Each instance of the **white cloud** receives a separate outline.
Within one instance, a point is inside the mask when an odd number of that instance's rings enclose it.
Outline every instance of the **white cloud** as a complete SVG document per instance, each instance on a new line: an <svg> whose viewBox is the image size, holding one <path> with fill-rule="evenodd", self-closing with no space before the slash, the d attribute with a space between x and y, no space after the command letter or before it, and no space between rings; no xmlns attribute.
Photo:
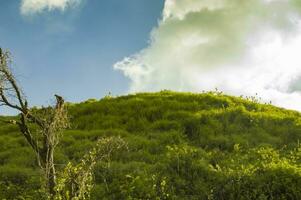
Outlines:
<svg viewBox="0 0 301 200"><path fill-rule="evenodd" d="M77 5L81 0L21 0L21 6L20 8L21 14L26 15L30 15L43 12L44 11L50 11L56 9L63 11L67 8L70 7Z"/></svg>
<svg viewBox="0 0 301 200"><path fill-rule="evenodd" d="M122 71L131 81L130 91L156 91L164 89L170 89L180 91L193 91L212 90L216 87L230 94L237 95L253 95L258 94L265 101L271 101L276 105L288 108L301 110L301 60L300 56L301 48L301 5L300 0L180 0L166 0L162 19L159 23L158 27L154 29L151 35L151 43L146 49L115 64L114 68Z"/></svg>

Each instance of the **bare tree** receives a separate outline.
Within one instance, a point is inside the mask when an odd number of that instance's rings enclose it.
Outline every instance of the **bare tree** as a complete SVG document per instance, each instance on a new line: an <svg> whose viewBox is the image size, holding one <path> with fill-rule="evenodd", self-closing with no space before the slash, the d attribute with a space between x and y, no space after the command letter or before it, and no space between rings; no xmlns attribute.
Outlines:
<svg viewBox="0 0 301 200"><path fill-rule="evenodd" d="M59 140L62 131L68 127L68 120L67 111L64 104L64 99L56 94L56 102L55 106L44 108L38 110L30 109L27 100L10 69L11 60L10 59L10 55L8 51L3 51L0 47L0 106L5 106L18 111L19 112L18 119L5 121L19 126L20 131L37 156L38 164L45 174L46 188L51 196L55 195L56 177L56 172L54 162L54 152Z"/></svg>
<svg viewBox="0 0 301 200"><path fill-rule="evenodd" d="M20 131L37 156L37 161L39 166L45 174L45 187L48 193L49 199L68 200L76 200L89 198L91 190L93 186L93 170L97 161L108 161L113 152L126 146L125 142L120 137L111 137L98 140L94 148L83 157L79 164L74 165L70 162L66 165L65 169L58 173L56 171L54 157L55 148L59 143L62 131L69 127L69 122L66 108L63 97L55 95L56 101L55 105L38 109L30 109L26 98L16 80L10 68L11 63L10 59L10 55L8 51L3 51L0 47L0 106L6 106L19 112L18 118L11 120L4 120L4 122L18 125ZM57 180L57 173L59 177Z"/></svg>

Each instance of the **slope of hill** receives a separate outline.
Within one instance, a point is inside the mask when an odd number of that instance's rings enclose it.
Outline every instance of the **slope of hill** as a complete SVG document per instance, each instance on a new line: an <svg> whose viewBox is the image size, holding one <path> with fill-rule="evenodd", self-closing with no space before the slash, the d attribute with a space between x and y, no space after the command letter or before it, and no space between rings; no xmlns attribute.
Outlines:
<svg viewBox="0 0 301 200"><path fill-rule="evenodd" d="M287 110L264 104L260 104L253 98L248 99L229 96L214 92L198 94L163 91L158 93L144 93L113 98L107 97L99 101L91 100L78 104L69 104L69 110L72 126L69 130L65 131L56 155L57 165L63 167L68 159L76 161L95 144L96 138L108 136L121 136L128 144L128 150L124 151L113 157L109 163L98 163L95 172L96 185L93 190L92 199L301 199L301 147L299 143L301 136L301 113ZM40 175L35 163L35 157L15 126L0 123L0 199L39 199Z"/></svg>

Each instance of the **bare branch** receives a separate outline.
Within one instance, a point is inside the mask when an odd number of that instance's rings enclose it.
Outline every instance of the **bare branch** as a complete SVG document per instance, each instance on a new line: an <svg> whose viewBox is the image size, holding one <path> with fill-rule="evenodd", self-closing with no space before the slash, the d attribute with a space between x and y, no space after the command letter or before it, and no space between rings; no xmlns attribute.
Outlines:
<svg viewBox="0 0 301 200"><path fill-rule="evenodd" d="M24 109L24 105L21 93L15 80L14 77L8 68L8 52L3 52L1 48L0 49L0 73L1 71L0 78L0 95L2 102L4 102L7 106L18 110L22 112L22 109ZM7 89L12 89L12 92L16 94L17 99L20 105L16 105L10 102L5 94L5 91L9 90Z"/></svg>
<svg viewBox="0 0 301 200"><path fill-rule="evenodd" d="M22 112L22 108L16 105L11 104L8 100L6 96L4 94L2 90L0 90L0 92L1 102L2 102L7 106L11 108L16 109Z"/></svg>

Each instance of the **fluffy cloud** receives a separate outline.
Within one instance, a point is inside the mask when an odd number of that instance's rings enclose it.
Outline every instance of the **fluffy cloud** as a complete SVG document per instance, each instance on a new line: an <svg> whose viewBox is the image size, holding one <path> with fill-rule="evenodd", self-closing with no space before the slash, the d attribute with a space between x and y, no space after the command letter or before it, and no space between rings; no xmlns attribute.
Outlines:
<svg viewBox="0 0 301 200"><path fill-rule="evenodd" d="M122 71L131 81L130 91L155 91L165 89L169 89L181 91L196 91L219 89L234 95L253 95L258 94L265 101L271 101L276 105L288 108L301 110L301 59L299 55L301 51L301 5L300 0L188 0L166 0L162 19L152 33L149 47L115 64L114 68Z"/></svg>
<svg viewBox="0 0 301 200"><path fill-rule="evenodd" d="M32 14L39 13L46 10L49 11L56 9L58 9L64 11L66 8L74 6L78 4L81 0L21 0L21 6L20 11L21 9L21 14L26 15L30 15Z"/></svg>

